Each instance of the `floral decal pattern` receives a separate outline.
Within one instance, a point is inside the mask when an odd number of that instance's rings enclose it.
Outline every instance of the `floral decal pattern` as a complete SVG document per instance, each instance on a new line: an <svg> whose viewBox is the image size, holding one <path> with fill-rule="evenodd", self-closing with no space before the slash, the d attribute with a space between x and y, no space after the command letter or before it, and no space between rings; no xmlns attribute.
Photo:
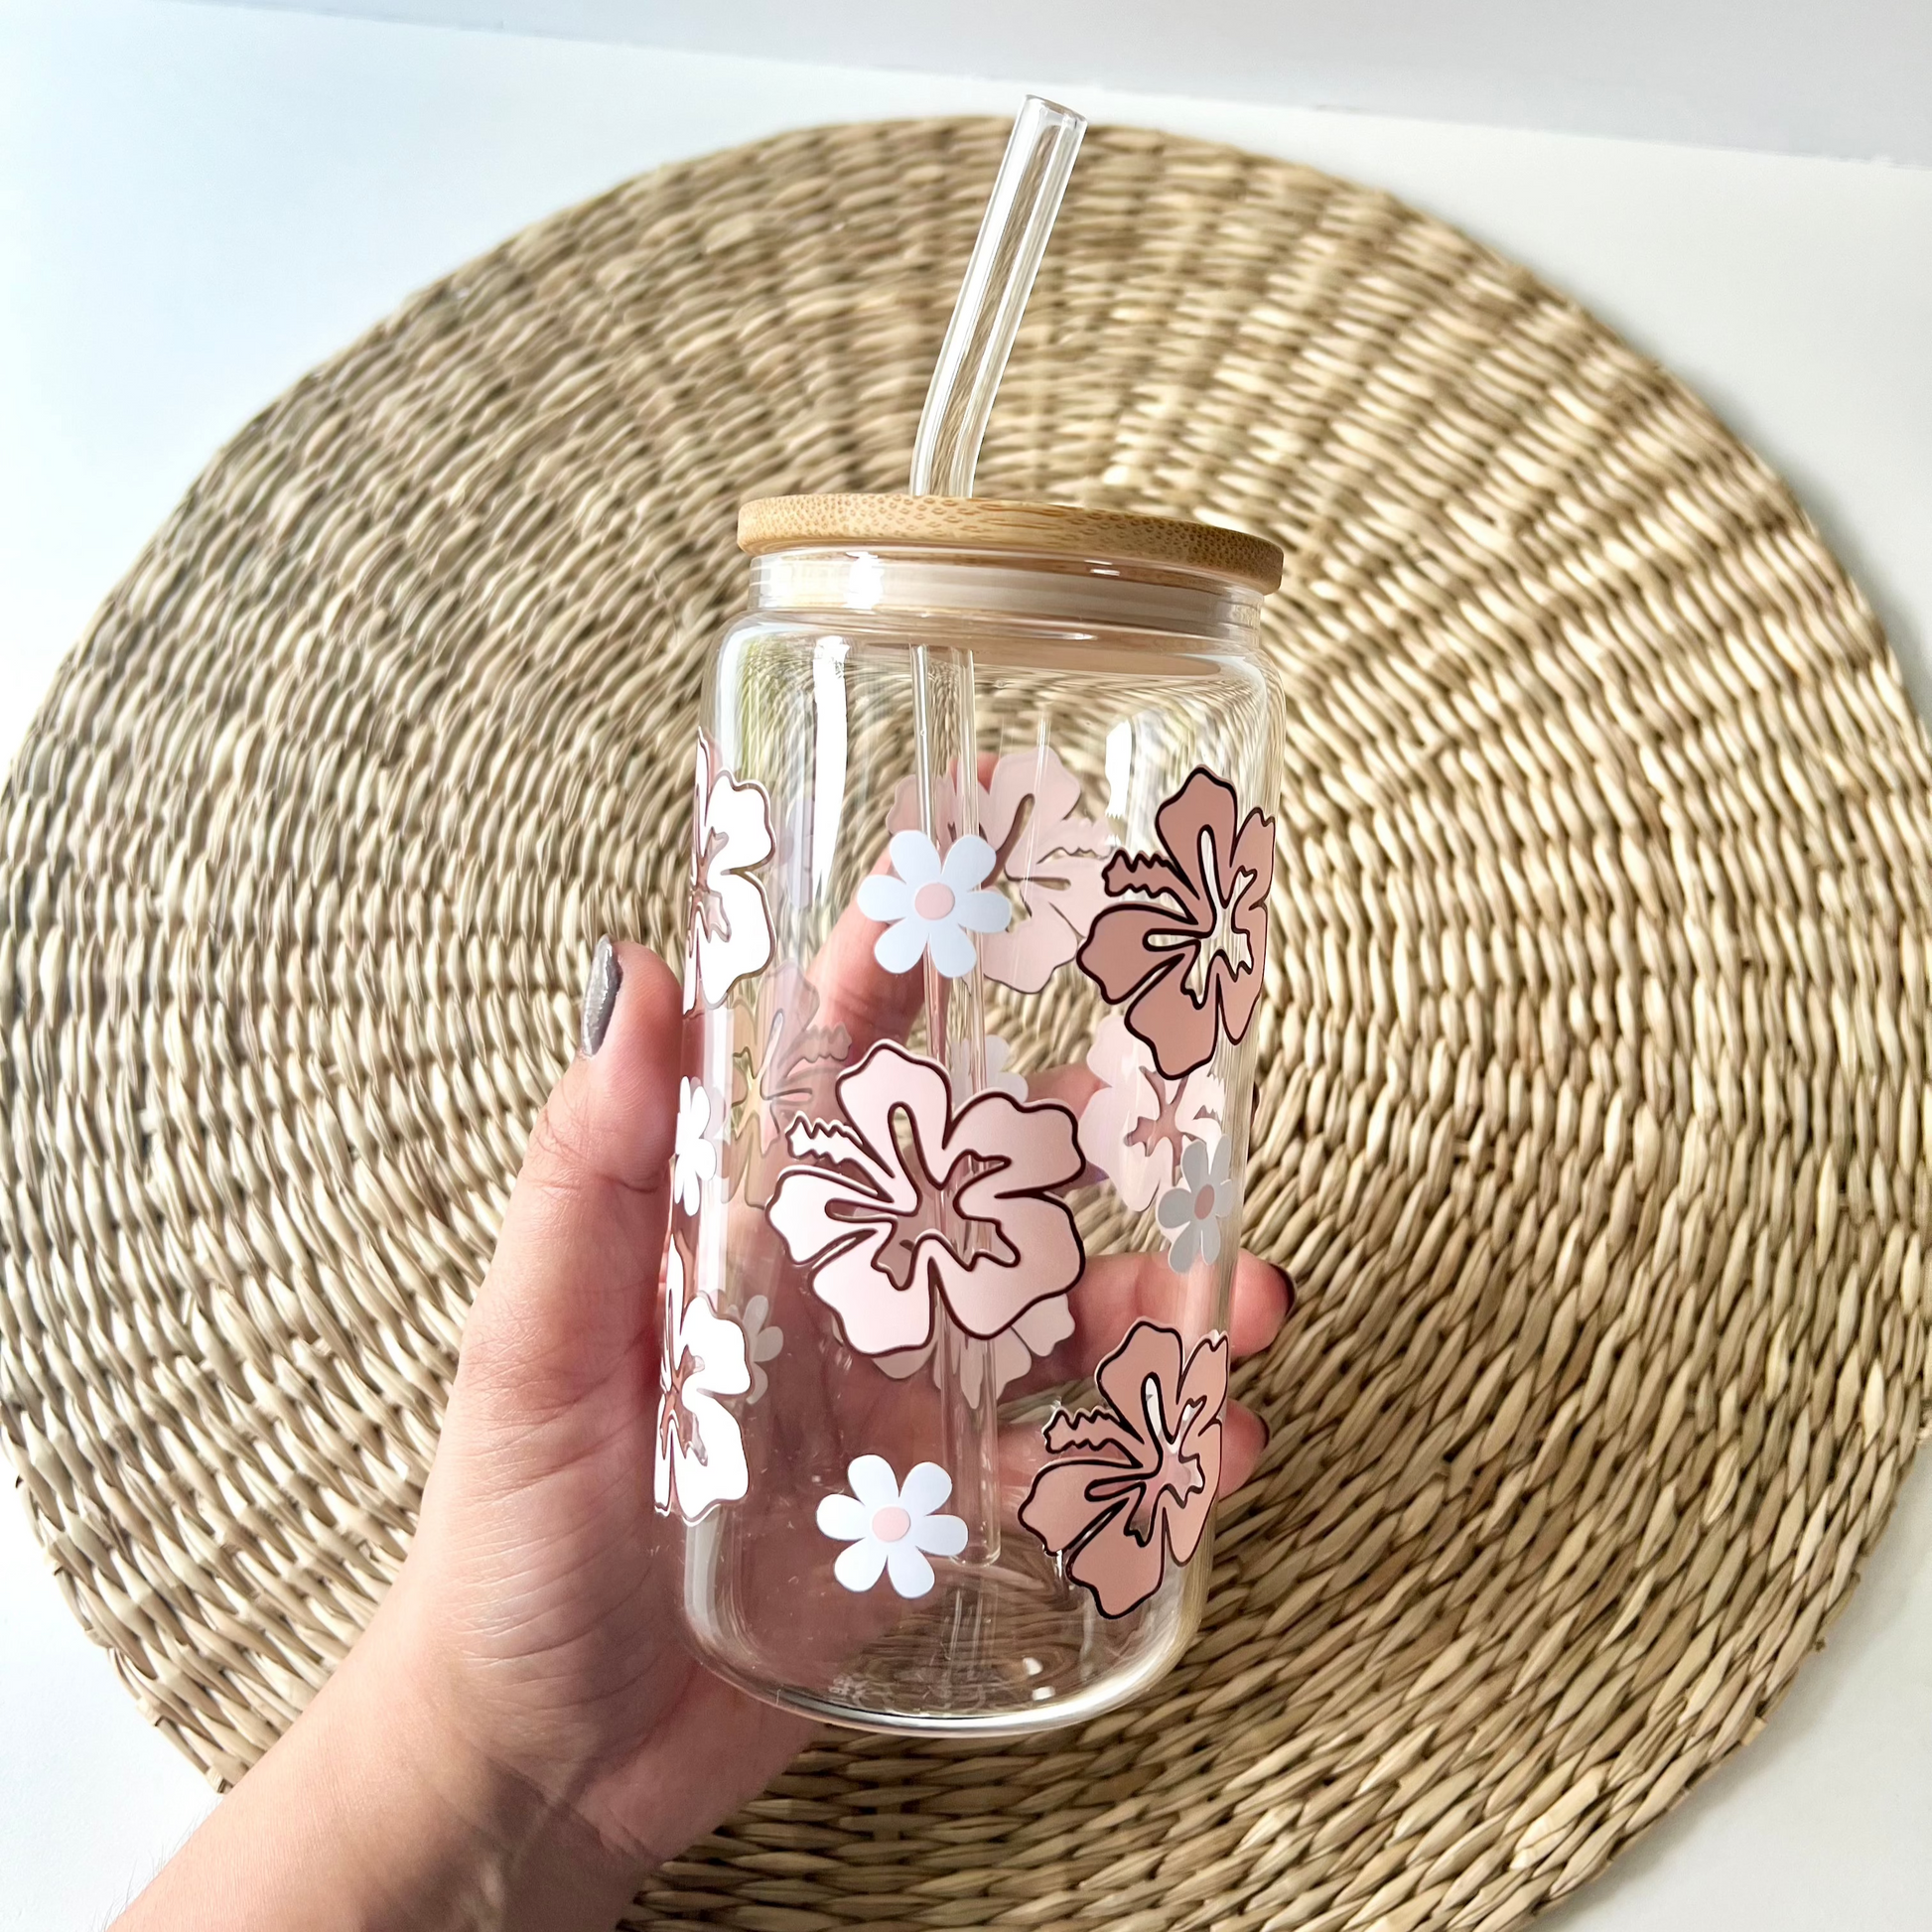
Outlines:
<svg viewBox="0 0 1932 1932"><path fill-rule="evenodd" d="M982 939L981 960L985 977L1022 993L1040 992L1056 969L1072 959L1107 898L1101 877L1113 840L1105 819L1081 816L1081 785L1049 746L1007 755L993 763L989 783L979 787L977 825L997 855L992 875L1013 887L1025 915ZM899 786L888 824L896 831L917 825L916 781L908 779ZM949 831L959 819L953 782L948 780L938 806Z"/></svg>
<svg viewBox="0 0 1932 1932"><path fill-rule="evenodd" d="M773 848L766 797L759 784L738 782L719 762L710 740L700 733L697 754L691 913L684 983L684 1011L693 1012L701 995L705 1007L720 1007L737 980L761 971L771 957L773 936L762 889L751 873L771 859Z"/></svg>
<svg viewBox="0 0 1932 1932"><path fill-rule="evenodd" d="M1222 1419L1228 1387L1229 1346L1225 1335L1206 1336L1188 1356L1176 1331L1141 1320L1096 1372L1103 1407L1076 1413L1058 1409L1043 1430L1048 1457L1019 1511L1021 1522L1063 1560L1067 1576L1090 1592L1104 1616L1123 1617L1159 1590L1169 1562L1183 1566L1194 1556L1210 1517L1222 1465Z"/></svg>
<svg viewBox="0 0 1932 1932"><path fill-rule="evenodd" d="M1035 753L1014 753L998 759L981 798L980 829L997 850L1000 873L1015 887L1027 916L986 942L982 952L986 977L1021 993L1039 992L1057 968L1073 959L1106 900L1102 874L1114 840L1105 820L1080 816L1081 785L1052 750L1042 745Z"/></svg>
<svg viewBox="0 0 1932 1932"><path fill-rule="evenodd" d="M717 1176L719 1166L717 1143L711 1138L711 1098L702 1083L685 1077L680 1080L672 1172L672 1190L675 1200L687 1215L698 1214L704 1184Z"/></svg>
<svg viewBox="0 0 1932 1932"><path fill-rule="evenodd" d="M1072 1335L1075 1327L1068 1295L1057 1295L1029 1307L1009 1327L982 1343L943 1323L923 1347L890 1352L876 1358L880 1370L901 1381L928 1367L938 1389L958 1388L969 1405L978 1407L985 1373L990 1366L997 1396Z"/></svg>
<svg viewBox="0 0 1932 1932"><path fill-rule="evenodd" d="M1159 1074L1147 1044L1132 1035L1119 1015L1111 1013L1097 1030L1087 1057L1087 1067L1102 1083L1082 1110L1078 1136L1087 1159L1109 1176L1128 1208L1144 1212L1160 1194L1177 1185L1185 1149L1221 1138L1225 1103L1224 1084L1203 1066L1174 1081Z"/></svg>
<svg viewBox="0 0 1932 1932"><path fill-rule="evenodd" d="M1011 1049L1008 1042L999 1035L987 1034L984 1038L984 1088L1003 1092L1022 1102L1029 1097L1029 1083L1024 1075L1009 1068ZM963 1037L953 1040L949 1054L950 1072L956 1087L972 1090L970 1042Z"/></svg>
<svg viewBox="0 0 1932 1932"><path fill-rule="evenodd" d="M849 1055L850 1037L844 1026L818 1026L819 994L798 966L786 961L761 979L755 1008L738 1007L734 1014L733 1089L730 1125L733 1179L738 1198L761 1209L767 1202L785 1154L784 1132L800 1114L823 1111L830 1101L832 1076Z"/></svg>
<svg viewBox="0 0 1932 1932"><path fill-rule="evenodd" d="M855 899L862 914L887 926L874 945L875 957L883 968L896 974L909 971L928 955L940 976L957 980L971 973L977 958L972 935L999 932L1011 919L1011 906L999 892L982 889L997 856L985 840L971 835L952 839L942 859L932 839L919 830L896 832L888 845L892 871L872 874L860 884Z"/></svg>
<svg viewBox="0 0 1932 1932"><path fill-rule="evenodd" d="M783 1351L784 1330L769 1320L770 1307L768 1297L755 1294L745 1305L742 1317L751 1382L748 1403L756 1406L768 1391L769 1381L766 1366Z"/></svg>
<svg viewBox="0 0 1932 1932"><path fill-rule="evenodd" d="M686 1263L681 1247L673 1240L666 1255L659 1405L654 1473L655 1506L662 1513L675 1512L694 1523L716 1504L745 1497L750 1476L738 1422L719 1398L746 1394L752 1386L744 1331L700 1293L686 1300Z"/></svg>
<svg viewBox="0 0 1932 1932"><path fill-rule="evenodd" d="M1223 1136L1211 1147L1198 1141L1190 1143L1182 1156L1180 1183L1161 1197L1156 1220L1170 1236L1169 1266L1177 1274L1186 1275L1197 1262L1210 1266L1218 1260L1223 1246L1223 1228L1232 1209L1235 1191L1230 1175L1231 1142Z"/></svg>
<svg viewBox="0 0 1932 1932"><path fill-rule="evenodd" d="M1126 1005L1126 1025L1151 1047L1158 1071L1176 1080L1209 1061L1221 1036L1238 1043L1245 1036L1261 994L1267 930L1267 899L1274 873L1274 823L1256 808L1241 820L1233 787L1199 767L1155 815L1161 852L1137 855L1116 852L1103 873L1108 899L1076 957L1110 1003Z"/></svg>
<svg viewBox="0 0 1932 1932"><path fill-rule="evenodd" d="M834 1563L834 1577L848 1591L869 1591L885 1573L897 1596L910 1600L930 1592L936 1578L928 1556L956 1557L966 1548L967 1528L961 1517L937 1512L951 1496L952 1478L942 1466L925 1460L914 1465L900 1486L890 1462L880 1455L862 1455L848 1465L851 1494L829 1494L817 1505L816 1524L826 1536L849 1544Z"/></svg>
<svg viewBox="0 0 1932 1932"><path fill-rule="evenodd" d="M934 1332L935 1297L958 1327L982 1339L998 1335L1035 1304L1067 1292L1079 1277L1084 1255L1071 1211L1051 1190L1074 1184L1083 1170L1072 1112L1055 1102L1022 1103L997 1090L979 1094L955 1110L950 1079L940 1065L884 1040L835 1082L843 1121L793 1121L787 1138L795 1163L781 1173L765 1214L795 1262L812 1264L812 1291L836 1312L850 1346L870 1356L925 1346Z"/></svg>

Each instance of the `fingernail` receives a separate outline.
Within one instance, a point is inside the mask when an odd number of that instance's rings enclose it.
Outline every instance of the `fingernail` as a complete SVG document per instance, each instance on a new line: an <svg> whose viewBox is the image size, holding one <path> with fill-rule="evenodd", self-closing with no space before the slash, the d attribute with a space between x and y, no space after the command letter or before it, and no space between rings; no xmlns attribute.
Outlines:
<svg viewBox="0 0 1932 1932"><path fill-rule="evenodd" d="M1274 1270L1283 1285L1286 1301L1284 1319L1293 1314L1298 1305L1298 1293L1294 1279L1286 1270L1277 1265Z"/></svg>
<svg viewBox="0 0 1932 1932"><path fill-rule="evenodd" d="M621 967L610 937L606 935L599 938L592 960L585 990L580 1027L580 1051L586 1058L597 1053L604 1041L622 979Z"/></svg>

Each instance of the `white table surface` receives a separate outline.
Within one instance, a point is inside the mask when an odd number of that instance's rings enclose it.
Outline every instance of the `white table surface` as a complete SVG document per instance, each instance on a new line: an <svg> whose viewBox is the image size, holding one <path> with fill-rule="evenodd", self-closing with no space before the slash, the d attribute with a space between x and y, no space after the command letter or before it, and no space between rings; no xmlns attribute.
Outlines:
<svg viewBox="0 0 1932 1932"><path fill-rule="evenodd" d="M1019 83L806 67L140 0L0 0L0 752L11 757L65 649L218 444L286 385L421 285L532 219L649 166L811 122L952 111L1011 112ZM1387 187L1466 226L1574 292L1691 381L1789 478L1886 620L1924 711L1932 692L1932 172L1114 93L1054 75L1023 75L1101 117L1163 126L1309 161ZM1764 1734L1550 1922L1575 1932L1923 1928L1932 1922L1932 1474L1915 1470L1856 1596ZM0 1928L81 1932L103 1924L204 1813L210 1799L195 1773L147 1725L71 1618L39 1557L22 1508L0 1506Z"/></svg>

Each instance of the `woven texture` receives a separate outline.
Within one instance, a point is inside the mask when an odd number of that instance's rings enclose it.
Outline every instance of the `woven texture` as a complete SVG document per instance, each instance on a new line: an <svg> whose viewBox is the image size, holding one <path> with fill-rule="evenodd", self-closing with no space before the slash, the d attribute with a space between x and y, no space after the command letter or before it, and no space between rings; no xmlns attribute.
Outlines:
<svg viewBox="0 0 1932 1932"><path fill-rule="evenodd" d="M1763 1721L1851 1586L1917 1441L1926 1392L1932 767L1874 619L1779 483L1680 386L1531 275L1387 198L1285 164L1147 133L1100 130L1084 152L985 449L983 490L1240 523L1288 549L1267 631L1289 698L1249 1238L1298 1277L1303 1311L1237 1386L1274 1427L1260 1477L1225 1509L1208 1625L1182 1667L1143 1703L1080 1730L1000 1749L837 1739L665 1873L640 1913L783 1932L848 1924L1501 1928L1582 1881ZM744 597L735 512L759 493L901 487L927 375L1005 133L987 122L817 130L662 172L535 227L446 281L289 393L221 454L117 591L63 674L15 767L5 811L4 1413L32 1511L74 1606L159 1724L211 1776L232 1780L287 1724L356 1634L404 1552L463 1321L530 1123L568 1053L590 946L602 928L678 944L695 698L707 640Z"/></svg>

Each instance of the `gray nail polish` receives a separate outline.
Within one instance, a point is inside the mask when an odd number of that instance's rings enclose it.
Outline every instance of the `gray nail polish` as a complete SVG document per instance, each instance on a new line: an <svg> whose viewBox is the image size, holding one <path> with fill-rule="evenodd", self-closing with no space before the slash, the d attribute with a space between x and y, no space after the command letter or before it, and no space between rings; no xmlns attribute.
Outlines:
<svg viewBox="0 0 1932 1932"><path fill-rule="evenodd" d="M593 957L584 994L580 1032L580 1051L585 1056L595 1055L603 1043L622 980L621 967L610 938L607 934L599 939Z"/></svg>

